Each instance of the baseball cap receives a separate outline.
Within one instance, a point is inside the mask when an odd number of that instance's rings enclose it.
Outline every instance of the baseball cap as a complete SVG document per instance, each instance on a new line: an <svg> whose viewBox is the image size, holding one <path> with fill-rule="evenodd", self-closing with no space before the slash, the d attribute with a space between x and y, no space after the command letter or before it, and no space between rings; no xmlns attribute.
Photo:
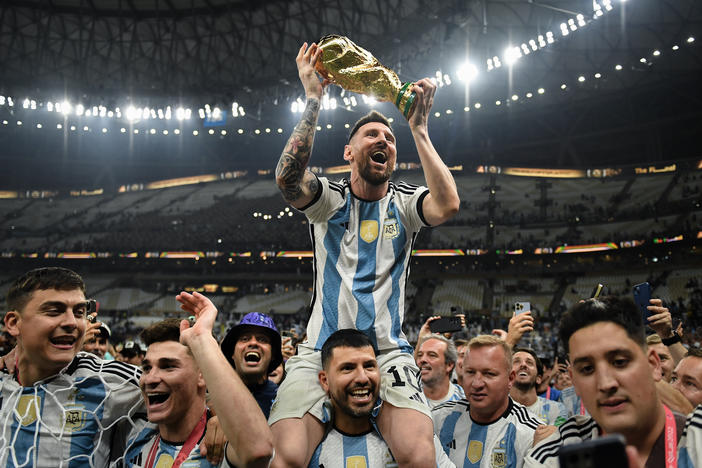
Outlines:
<svg viewBox="0 0 702 468"><path fill-rule="evenodd" d="M232 327L227 333L222 341L220 346L223 353L231 365L235 367L232 356L235 345L241 335L248 329L252 327L258 328L268 336L270 340L272 353L271 360L268 368L268 372L274 370L283 361L281 347L281 337L271 317L265 314L258 312L252 312L245 315L241 320L238 325Z"/></svg>

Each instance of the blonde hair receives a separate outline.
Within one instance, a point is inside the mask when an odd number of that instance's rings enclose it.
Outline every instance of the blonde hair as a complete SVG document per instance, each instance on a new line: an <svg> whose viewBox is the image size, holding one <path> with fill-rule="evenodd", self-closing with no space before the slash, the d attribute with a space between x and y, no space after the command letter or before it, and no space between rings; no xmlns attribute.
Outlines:
<svg viewBox="0 0 702 468"><path fill-rule="evenodd" d="M512 370L512 351L511 346L501 339L493 335L478 335L469 341L467 346L469 350L485 347L500 347L502 348L505 359L506 368L508 372Z"/></svg>

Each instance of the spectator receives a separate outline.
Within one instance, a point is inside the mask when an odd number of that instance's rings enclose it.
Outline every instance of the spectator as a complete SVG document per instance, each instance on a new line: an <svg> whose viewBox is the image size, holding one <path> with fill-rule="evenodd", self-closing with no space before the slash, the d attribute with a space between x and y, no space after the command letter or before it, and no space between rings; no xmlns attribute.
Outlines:
<svg viewBox="0 0 702 468"><path fill-rule="evenodd" d="M515 348L512 358L513 362L512 370L515 374L515 380L510 395L515 401L523 405L544 424L558 426L564 423L568 416L566 409L562 403L545 399L537 396L536 389L537 383L541 380L543 373L543 367L540 360L532 349L525 348Z"/></svg>
<svg viewBox="0 0 702 468"><path fill-rule="evenodd" d="M640 462L651 468L665 466L665 460L675 455L675 447L681 437L685 416L671 411L661 403L656 390L653 373L660 370L660 361L655 351L647 348L641 315L635 304L630 300L611 296L600 299L590 299L576 305L562 317L559 330L561 341L567 348L572 365L569 370L575 390L582 397L583 405L591 416L573 416L553 433L534 440L539 443L530 454L528 462L548 466L558 466L558 448L564 444L577 443L597 437L603 432L623 434L628 444L636 449Z"/></svg>
<svg viewBox="0 0 702 468"><path fill-rule="evenodd" d="M447 401L459 400L465 397L463 389L459 386L451 382L450 377L456 365L457 355L456 347L452 341L439 334L431 334L418 344L417 359L417 365L420 370L424 393L431 408Z"/></svg>
<svg viewBox="0 0 702 468"><path fill-rule="evenodd" d="M681 392L693 406L702 405L702 351L698 348L691 348L686 357L682 359L675 369L672 376L672 386Z"/></svg>
<svg viewBox="0 0 702 468"><path fill-rule="evenodd" d="M99 326L97 335L95 337L85 340L83 347L83 351L94 354L102 359L111 360L114 358L108 353L109 340L111 333L110 329L106 324L102 323Z"/></svg>
<svg viewBox="0 0 702 468"><path fill-rule="evenodd" d="M252 312L245 315L238 324L230 329L222 341L221 348L223 353L254 396L267 419L268 418L272 404L275 399L278 388L274 382L268 379L269 373L275 370L283 361L281 349L281 338L271 318L265 314L257 312Z"/></svg>
<svg viewBox="0 0 702 468"><path fill-rule="evenodd" d="M480 335L469 342L464 362L464 383L467 399L446 402L433 409L435 435L439 437L442 447L453 463L459 466L507 466L521 467L527 451L531 448L535 430L541 423L522 406L511 399L509 393L514 381L511 348L506 342L494 336Z"/></svg>

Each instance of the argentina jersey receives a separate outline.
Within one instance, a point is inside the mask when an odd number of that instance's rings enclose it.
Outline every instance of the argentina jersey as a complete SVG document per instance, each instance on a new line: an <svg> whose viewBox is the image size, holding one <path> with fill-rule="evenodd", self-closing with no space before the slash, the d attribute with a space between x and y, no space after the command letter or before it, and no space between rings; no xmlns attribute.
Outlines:
<svg viewBox="0 0 702 468"><path fill-rule="evenodd" d="M557 427L563 424L568 418L568 413L564 405L559 402L545 399L541 397L537 397L537 401L533 405L527 406L527 409L543 423L549 425L553 425Z"/></svg>
<svg viewBox="0 0 702 468"><path fill-rule="evenodd" d="M443 399L437 400L433 400L427 397L427 402L431 408L448 401L457 401L465 398L465 394L463 388L456 384L449 382L449 390L447 394Z"/></svg>
<svg viewBox="0 0 702 468"><path fill-rule="evenodd" d="M565 407L569 417L575 415L588 415L587 411L584 407L581 398L576 394L574 386L566 388L562 390L559 400Z"/></svg>
<svg viewBox="0 0 702 468"><path fill-rule="evenodd" d="M470 416L469 402L465 400L447 402L434 408L432 412L435 433L438 437L443 450L458 468L521 468L526 454L532 445L535 430L541 423L528 412L526 408L510 399L508 407L504 414L493 423L486 425L473 422Z"/></svg>
<svg viewBox="0 0 702 468"><path fill-rule="evenodd" d="M21 387L13 375L1 374L0 432L0 467L43 466L74 468L83 467L106 467L110 461L123 455L128 432L144 412L141 395L138 385L140 370L134 366L116 361L104 361L91 354L79 353L70 364L57 375L28 387Z"/></svg>
<svg viewBox="0 0 702 468"><path fill-rule="evenodd" d="M679 445L678 462L678 468L702 468L702 405L698 405L695 411L688 416L682 438Z"/></svg>
<svg viewBox="0 0 702 468"><path fill-rule="evenodd" d="M127 453L124 458L126 468L167 468L172 466L176 457L183 446L159 438L156 424L148 424L135 435L130 436ZM183 462L180 468L203 468L230 467L225 457L219 465L212 465L200 451L200 440L194 446L187 458ZM158 439L158 447L154 446Z"/></svg>
<svg viewBox="0 0 702 468"><path fill-rule="evenodd" d="M394 468L398 466L384 440L374 430L358 435L347 435L333 428L316 449L310 462L309 468ZM434 437L436 464L437 468L456 468L440 448L438 439Z"/></svg>
<svg viewBox="0 0 702 468"><path fill-rule="evenodd" d="M386 196L376 201L366 201L353 196L348 181L334 182L319 176L320 188L315 199L302 210L309 220L314 253L314 289L311 315L307 330L308 347L319 350L330 334L340 329L355 328L366 334L379 351L402 350L411 353L411 348L402 330L405 305L405 288L413 243L420 228L426 226L421 214L421 203L428 192L427 188L401 182L397 183L390 182Z"/></svg>

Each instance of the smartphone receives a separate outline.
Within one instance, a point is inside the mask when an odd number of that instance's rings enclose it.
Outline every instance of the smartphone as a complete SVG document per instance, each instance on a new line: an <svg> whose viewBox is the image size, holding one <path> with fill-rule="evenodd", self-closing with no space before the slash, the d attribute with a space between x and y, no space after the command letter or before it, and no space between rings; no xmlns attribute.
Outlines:
<svg viewBox="0 0 702 468"><path fill-rule="evenodd" d="M559 460L561 468L619 468L628 466L628 461L625 449L625 441L624 437L618 434L613 434L602 437L577 444L563 445L559 451Z"/></svg>
<svg viewBox="0 0 702 468"><path fill-rule="evenodd" d="M442 333L457 332L463 329L460 317L443 317L430 322L429 326L432 333Z"/></svg>
<svg viewBox="0 0 702 468"><path fill-rule="evenodd" d="M593 290L590 297L593 298L597 298L602 294L605 287L603 284L598 283L593 289Z"/></svg>
<svg viewBox="0 0 702 468"><path fill-rule="evenodd" d="M531 307L530 302L516 302L514 305L514 311L517 315L518 314L524 313L531 310Z"/></svg>
<svg viewBox="0 0 702 468"><path fill-rule="evenodd" d="M289 330L283 330L281 334L283 338L284 337L294 337L295 335L295 333L293 331Z"/></svg>
<svg viewBox="0 0 702 468"><path fill-rule="evenodd" d="M651 285L647 282L646 282L635 285L633 288L633 293L634 301L638 307L642 315L644 326L648 325L648 318L650 315L650 311L646 308L650 305L651 293Z"/></svg>

